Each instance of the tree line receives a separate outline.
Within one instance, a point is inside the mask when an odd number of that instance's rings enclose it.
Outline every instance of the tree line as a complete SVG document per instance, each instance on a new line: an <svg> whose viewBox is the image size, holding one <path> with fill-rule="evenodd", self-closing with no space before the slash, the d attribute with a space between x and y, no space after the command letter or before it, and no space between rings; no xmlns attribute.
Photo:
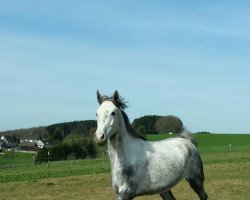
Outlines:
<svg viewBox="0 0 250 200"><path fill-rule="evenodd" d="M168 133L172 132L173 133L178 133L182 131L183 129L183 125L182 121L178 117L171 115L166 116L154 115L146 115L135 119L132 124L135 130L144 131L146 135L147 134ZM60 123L48 126L46 129L49 135L48 139L52 142L55 141L60 141L68 135L71 134L78 134L87 136L92 134L96 131L97 124L96 120L87 120L85 121L76 121L72 122Z"/></svg>
<svg viewBox="0 0 250 200"><path fill-rule="evenodd" d="M48 125L46 129L48 133L47 140L52 144L56 142L61 141L68 135L72 134L77 135L81 135L88 136L92 134L95 130L97 126L97 124L96 120L87 120L83 121L78 121L61 123L55 124L49 126Z"/></svg>
<svg viewBox="0 0 250 200"><path fill-rule="evenodd" d="M84 158L87 156L95 157L97 154L97 148L95 143L93 140L93 134L96 130L97 124L96 120L86 120L84 121L79 121L69 122L54 124L49 126L27 129L23 129L15 131L9 131L8 135L12 133L13 137L18 138L21 134L29 135L31 134L38 135L40 139L44 139L48 141L53 147L49 149L44 148L39 150L36 161L39 162L43 162L48 160L64 160L70 157L80 158ZM148 134L169 133L178 133L183 130L183 126L182 122L178 117L172 116L147 115L136 119L133 121L132 125L136 131L140 134L144 135Z"/></svg>

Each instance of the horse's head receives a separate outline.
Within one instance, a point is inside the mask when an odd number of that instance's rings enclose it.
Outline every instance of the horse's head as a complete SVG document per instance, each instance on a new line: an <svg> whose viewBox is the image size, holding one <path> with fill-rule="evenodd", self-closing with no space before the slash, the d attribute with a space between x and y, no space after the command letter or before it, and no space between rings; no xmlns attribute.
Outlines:
<svg viewBox="0 0 250 200"><path fill-rule="evenodd" d="M116 90L112 97L102 96L100 94L98 90L97 92L97 99L100 105L101 106L98 108L96 113L97 117L97 129L94 136L95 142L99 145L103 145L106 143L107 139L113 136L116 132L119 126L119 122L121 114L121 113L120 109L122 109L126 107L126 106L122 101L119 96L118 92Z"/></svg>

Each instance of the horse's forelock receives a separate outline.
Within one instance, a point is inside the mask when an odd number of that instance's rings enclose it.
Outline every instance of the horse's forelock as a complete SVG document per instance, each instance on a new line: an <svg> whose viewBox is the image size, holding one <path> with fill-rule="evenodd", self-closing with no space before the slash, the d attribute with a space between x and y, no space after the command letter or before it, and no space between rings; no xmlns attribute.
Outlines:
<svg viewBox="0 0 250 200"><path fill-rule="evenodd" d="M127 103L124 99L124 98L119 97L118 99L114 99L114 97L103 96L102 99L103 97L103 102L106 101L110 101L118 108L122 110L126 109L127 107Z"/></svg>

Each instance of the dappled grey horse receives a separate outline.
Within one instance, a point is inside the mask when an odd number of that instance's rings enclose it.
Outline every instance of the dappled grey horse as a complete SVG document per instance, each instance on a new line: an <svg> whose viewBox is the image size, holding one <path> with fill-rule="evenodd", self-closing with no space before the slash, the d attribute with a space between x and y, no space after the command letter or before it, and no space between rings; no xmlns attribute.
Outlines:
<svg viewBox="0 0 250 200"><path fill-rule="evenodd" d="M188 181L191 187L198 195L201 200L207 200L207 195L204 190L204 180L203 165L199 154L196 148L190 141L190 134L186 132L182 133L183 138L176 138L168 139L156 142L152 142L146 141L144 137L137 134L131 126L128 117L124 111L126 105L116 90L112 97L102 96L97 90L97 98L100 106L97 111L97 129L94 137L97 144L102 145L108 142L108 150L111 163L112 182L112 186L117 196L117 200L130 200L137 196L153 194L160 194L162 199L171 200L175 199L171 191L174 186L184 178Z"/></svg>

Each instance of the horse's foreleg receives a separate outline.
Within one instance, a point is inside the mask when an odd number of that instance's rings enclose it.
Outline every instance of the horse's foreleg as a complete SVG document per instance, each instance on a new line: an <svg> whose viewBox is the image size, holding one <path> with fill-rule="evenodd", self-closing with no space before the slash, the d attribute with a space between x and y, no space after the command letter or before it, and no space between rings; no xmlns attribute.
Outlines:
<svg viewBox="0 0 250 200"><path fill-rule="evenodd" d="M160 196L161 196L163 200L176 200L174 196L171 191L170 189L168 192L161 193Z"/></svg>
<svg viewBox="0 0 250 200"><path fill-rule="evenodd" d="M122 187L118 193L117 194L116 200L132 200L134 198L134 194L130 189L126 187Z"/></svg>

